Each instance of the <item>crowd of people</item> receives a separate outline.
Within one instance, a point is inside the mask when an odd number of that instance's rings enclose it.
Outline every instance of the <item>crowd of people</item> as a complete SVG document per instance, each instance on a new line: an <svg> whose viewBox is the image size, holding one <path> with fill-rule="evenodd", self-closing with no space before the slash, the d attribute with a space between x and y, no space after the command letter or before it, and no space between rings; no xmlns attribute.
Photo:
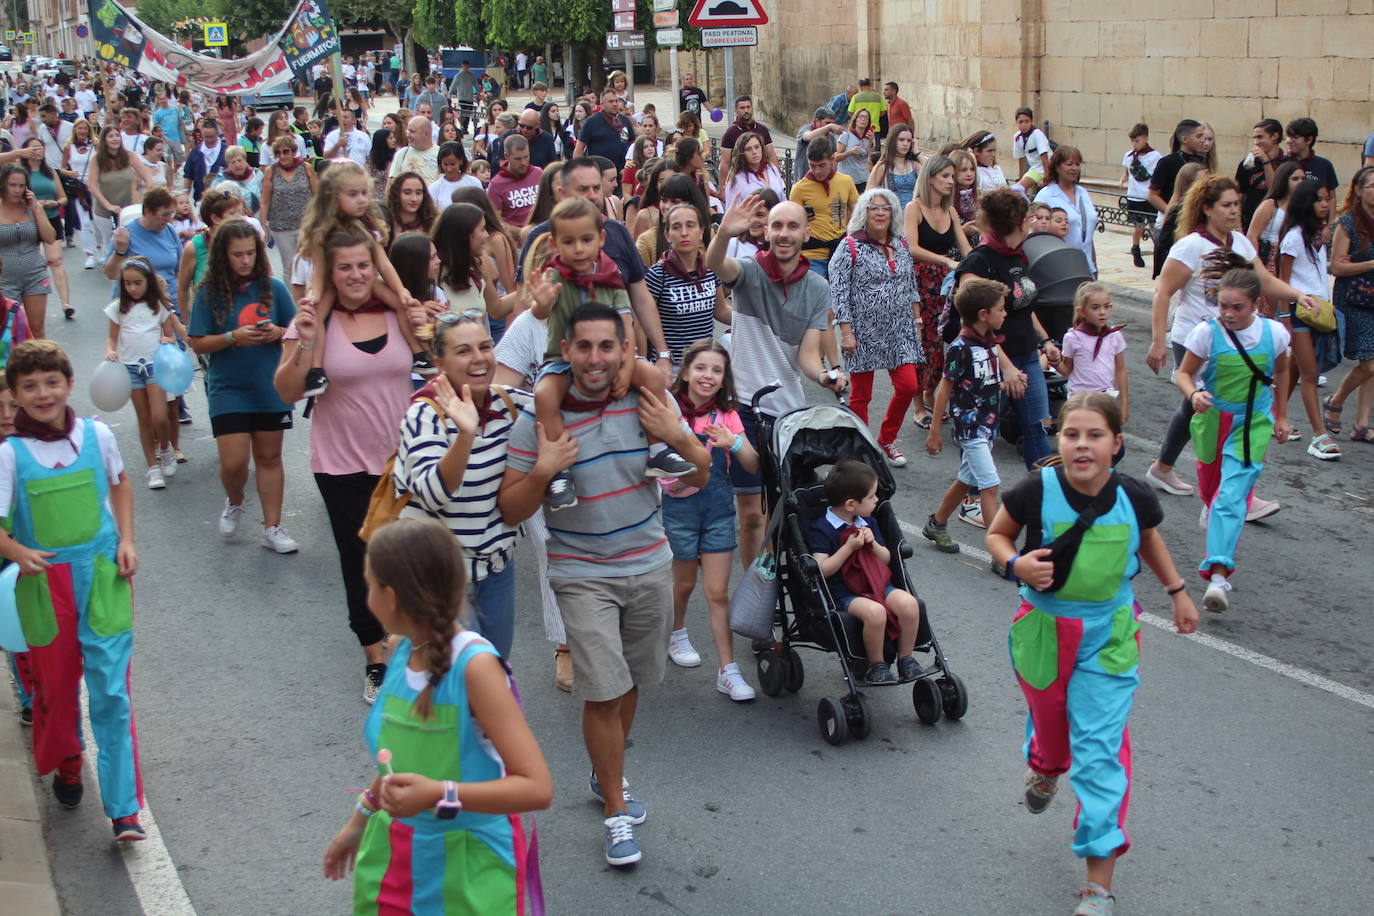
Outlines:
<svg viewBox="0 0 1374 916"><path fill-rule="evenodd" d="M606 861L620 867L642 858L634 830L648 815L625 776L625 748L643 687L661 681L667 664L702 666L685 626L690 597L701 582L715 651L717 691L738 703L756 696L738 665L728 612L732 566L753 564L766 529L755 393L780 380L758 409L777 416L829 388L867 424L879 370L893 383L875 438L892 467L908 464L898 440L910 420L936 455L948 430L960 452L959 472L922 530L939 551L958 552L948 520L984 527L997 570L1023 584L1011 651L1033 722L1024 804L1042 812L1070 764L1083 812L1073 847L1088 863L1078 914L1111 913L1111 866L1129 844L1121 825L1130 783L1125 715L1137 680L1132 576L1143 558L1167 588L1180 632L1195 627L1196 611L1159 535L1160 497L1194 492L1175 467L1191 438L1207 536L1199 564L1207 610L1226 611L1242 525L1279 510L1253 493L1269 443L1297 439L1285 406L1296 388L1312 431L1311 456L1337 458L1343 402L1357 396L1353 441L1373 442L1374 304L1362 279L1374 265L1374 167L1360 169L1337 206L1335 169L1315 152L1315 123L1262 121L1234 179L1218 170L1210 126L1184 119L1161 156L1143 124L1131 128L1121 184L1154 239L1158 281L1147 366L1159 373L1171 352L1182 403L1141 482L1116 472L1131 407L1125 345L1106 284L1084 282L1070 308L1039 303L1023 245L1034 234L1056 235L1094 270L1098 215L1083 183L1081 152L1049 141L1027 108L1014 112L1015 179L1003 173L991 129L924 151L898 84L860 81L819 108L797 134L797 174L785 177L775 140L746 95L732 101L734 119L718 142L702 129L707 94L684 76L679 120L665 131L652 104L633 109L623 72L566 112L551 100L542 58L516 55L511 83L532 97L513 109L493 71L408 79L395 114L369 111L396 60L348 62L346 100L321 75L316 105L261 116L228 97L206 98L103 64L74 81L9 86L0 157L0 246L9 392L19 414L0 450L0 509L15 509L15 531L0 546L29 582L71 568L97 640L63 620L17 662L39 763L64 805L81 801L81 748L73 746L74 652L98 659L109 693L92 700L104 803L118 839L142 838L128 687L132 485L107 427L66 407L74 372L47 334L46 298L55 285L66 320L79 318L63 269L63 242L110 279L107 358L130 372L149 489L162 491L184 461L177 430L194 418L153 369L158 345L183 341L201 361L225 500L218 531L236 538L254 476L264 548L286 554L300 548L283 526L283 441L304 401L311 470L335 541L348 621L362 651L367 740L380 769L324 858L326 874L340 879L355 862L358 906L510 912L538 888L536 847L518 815L550 804L551 776L512 696L506 663L514 646L516 545L523 531L536 561L556 684L582 701L590 790L602 803ZM913 682L918 603L909 593L855 593L846 572L868 552L885 564L888 550L869 523L877 495L871 472L838 466L826 484L831 510L808 539L843 608L865 622L866 685ZM397 829L415 846L469 838L487 877L465 884L458 869L396 868ZM94 473L80 531L63 532L34 485L77 467ZM991 443L1014 420L1028 477L1003 490ZM1318 379L1345 356L1358 364L1324 401ZM1044 653L1055 644L1079 660L1066 671ZM1049 390L1062 380L1070 399L1056 416ZM894 626L896 672L884 655L884 626Z"/></svg>

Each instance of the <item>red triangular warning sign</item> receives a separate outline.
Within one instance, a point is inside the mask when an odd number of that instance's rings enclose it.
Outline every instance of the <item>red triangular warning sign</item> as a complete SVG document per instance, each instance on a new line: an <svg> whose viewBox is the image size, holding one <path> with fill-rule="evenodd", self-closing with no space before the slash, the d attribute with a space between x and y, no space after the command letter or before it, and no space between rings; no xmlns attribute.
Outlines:
<svg viewBox="0 0 1374 916"><path fill-rule="evenodd" d="M769 20L761 5L761 0L697 0L688 18L689 25L700 27L731 27L767 24Z"/></svg>

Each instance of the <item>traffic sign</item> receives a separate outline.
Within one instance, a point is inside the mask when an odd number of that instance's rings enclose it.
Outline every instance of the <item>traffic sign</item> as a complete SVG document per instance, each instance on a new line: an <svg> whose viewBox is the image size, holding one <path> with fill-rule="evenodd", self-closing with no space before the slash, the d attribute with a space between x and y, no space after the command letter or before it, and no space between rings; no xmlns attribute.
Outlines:
<svg viewBox="0 0 1374 916"><path fill-rule="evenodd" d="M656 30L655 36L657 44L661 47L679 47L684 43L683 32L682 28L665 28Z"/></svg>
<svg viewBox="0 0 1374 916"><path fill-rule="evenodd" d="M645 33L641 31L625 31L623 32L611 32L606 34L606 47L608 51L617 50L633 50L644 49L646 45Z"/></svg>
<svg viewBox="0 0 1374 916"><path fill-rule="evenodd" d="M210 47L226 47L229 43L227 33L227 24L223 22L212 22L204 24L204 43Z"/></svg>
<svg viewBox="0 0 1374 916"><path fill-rule="evenodd" d="M635 15L632 10L631 12L615 12L613 15L613 28L618 32L626 32L634 30L635 20Z"/></svg>
<svg viewBox="0 0 1374 916"><path fill-rule="evenodd" d="M677 5L677 0L653 0L652 8L654 12L666 12L675 9Z"/></svg>
<svg viewBox="0 0 1374 916"><path fill-rule="evenodd" d="M36 44L35 32L29 31L21 34L20 38L23 44L32 45Z"/></svg>
<svg viewBox="0 0 1374 916"><path fill-rule="evenodd" d="M84 39L88 37L90 33L88 26L84 24L81 24L76 27L75 33L78 38Z"/></svg>
<svg viewBox="0 0 1374 916"><path fill-rule="evenodd" d="M756 27L705 28L701 29L701 43L703 48L751 47L758 45L758 31Z"/></svg>
<svg viewBox="0 0 1374 916"><path fill-rule="evenodd" d="M652 21L655 28L674 28L678 27L680 23L679 12L676 8L665 12L654 12Z"/></svg>
<svg viewBox="0 0 1374 916"><path fill-rule="evenodd" d="M636 0L611 0L611 8L613 13L634 12L636 8Z"/></svg>
<svg viewBox="0 0 1374 916"><path fill-rule="evenodd" d="M701 27L721 27L746 26L766 24L769 20L761 5L761 0L697 0L688 20L691 25ZM727 45L716 45L721 48Z"/></svg>
<svg viewBox="0 0 1374 916"><path fill-rule="evenodd" d="M6 29L4 32L4 36L6 41L14 41L18 36L17 30L11 29Z"/></svg>

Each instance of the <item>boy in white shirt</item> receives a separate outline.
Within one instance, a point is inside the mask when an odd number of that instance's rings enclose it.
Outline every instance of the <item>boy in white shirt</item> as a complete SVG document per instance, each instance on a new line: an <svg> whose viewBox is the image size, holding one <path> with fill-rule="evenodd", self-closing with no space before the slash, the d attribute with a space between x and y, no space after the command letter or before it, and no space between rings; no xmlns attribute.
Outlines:
<svg viewBox="0 0 1374 916"><path fill-rule="evenodd" d="M1123 158L1123 174L1119 185L1126 190L1127 213L1133 227L1132 245L1131 250L1134 264L1138 269L1146 266L1140 248L1145 226L1154 222L1156 211L1148 199L1150 180L1162 155L1150 146L1148 125L1139 122L1130 129L1131 148Z"/></svg>

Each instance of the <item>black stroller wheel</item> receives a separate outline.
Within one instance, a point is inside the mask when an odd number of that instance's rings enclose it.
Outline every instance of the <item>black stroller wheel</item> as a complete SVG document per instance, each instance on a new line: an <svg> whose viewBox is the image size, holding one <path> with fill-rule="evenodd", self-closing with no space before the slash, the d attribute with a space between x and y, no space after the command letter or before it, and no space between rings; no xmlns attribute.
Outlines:
<svg viewBox="0 0 1374 916"><path fill-rule="evenodd" d="M913 704L918 720L927 725L932 725L938 722L941 716L943 701L940 689L931 678L921 678L913 683Z"/></svg>
<svg viewBox="0 0 1374 916"><path fill-rule="evenodd" d="M783 658L776 650L768 649L759 654L757 658L757 672L760 685L764 693L770 697L776 697L782 692L785 676L785 663Z"/></svg>
<svg viewBox="0 0 1374 916"><path fill-rule="evenodd" d="M822 736L830 745L840 745L848 738L848 724L845 710L839 700L831 696L827 696L820 701L818 707L818 722Z"/></svg>
<svg viewBox="0 0 1374 916"><path fill-rule="evenodd" d="M968 704L968 693L964 682L956 675L951 672L947 672L945 677L939 681L939 687L942 695L944 716L952 720L959 720L965 715Z"/></svg>
<svg viewBox="0 0 1374 916"><path fill-rule="evenodd" d="M862 693L855 693L852 697L844 702L850 735L862 741L871 733L872 716L870 708Z"/></svg>
<svg viewBox="0 0 1374 916"><path fill-rule="evenodd" d="M784 664L783 687L789 693L796 694L801 690L804 683L805 673L801 655L796 649L789 648L783 659Z"/></svg>

